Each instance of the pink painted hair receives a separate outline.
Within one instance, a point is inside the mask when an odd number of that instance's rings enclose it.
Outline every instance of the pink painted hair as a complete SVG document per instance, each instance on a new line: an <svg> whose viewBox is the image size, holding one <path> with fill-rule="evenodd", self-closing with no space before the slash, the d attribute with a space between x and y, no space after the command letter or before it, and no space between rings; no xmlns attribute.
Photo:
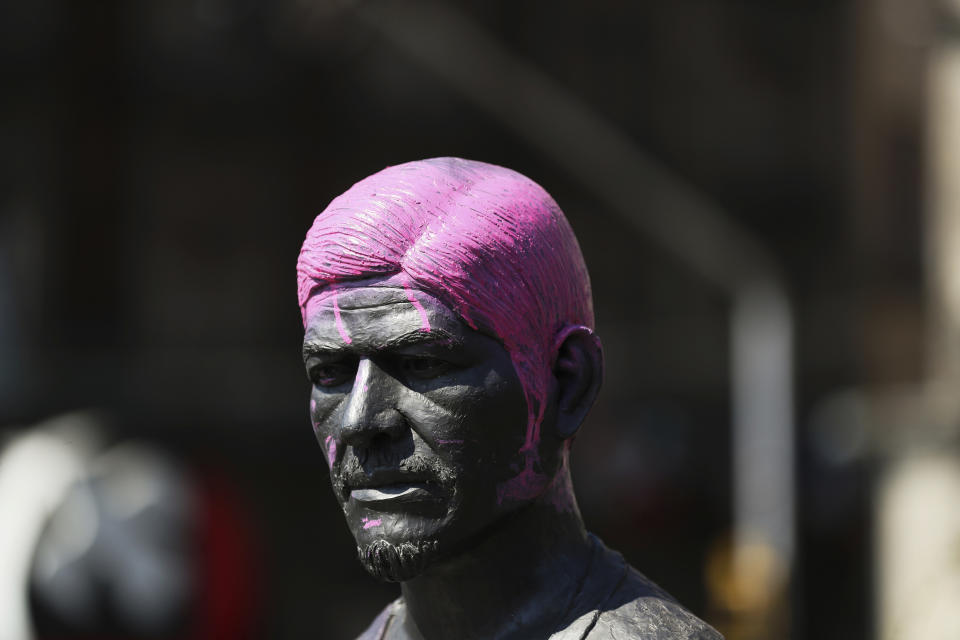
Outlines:
<svg viewBox="0 0 960 640"><path fill-rule="evenodd" d="M436 158L392 166L364 179L333 200L315 220L306 236L297 264L298 298L305 325L307 300L324 288L335 283L402 273L417 287L444 302L471 327L497 337L507 349L524 390L528 408L528 446L538 440L549 376L554 362L557 337L567 328L578 325L593 329L594 321L589 277L578 243L560 208L544 189L521 174L502 167L458 158Z"/></svg>

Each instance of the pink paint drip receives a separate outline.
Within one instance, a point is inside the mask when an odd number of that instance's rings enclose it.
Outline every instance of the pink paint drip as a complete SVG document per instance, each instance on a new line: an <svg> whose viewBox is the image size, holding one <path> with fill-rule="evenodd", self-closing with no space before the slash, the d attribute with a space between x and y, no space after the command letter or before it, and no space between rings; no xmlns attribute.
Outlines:
<svg viewBox="0 0 960 640"><path fill-rule="evenodd" d="M540 403L537 418L529 421L525 441L519 452L524 457L524 468L518 475L497 487L499 505L506 499L528 500L538 496L554 484L565 469L561 468L557 475L552 479L534 469L539 462L540 428L546 406ZM551 352L555 358L561 346L569 336L578 331L584 331L600 346L599 338L593 333L592 329L584 325L567 325L557 333L554 339ZM563 465L566 465L566 458L568 454L569 440L565 445Z"/></svg>
<svg viewBox="0 0 960 640"><path fill-rule="evenodd" d="M339 306L338 307L337 295L335 290L332 295L332 304L334 312L336 327L341 337L346 344L351 344L352 340L348 334L343 323Z"/></svg>
<svg viewBox="0 0 960 640"><path fill-rule="evenodd" d="M380 526L382 523L382 519L370 519L365 517L361 519L363 524L363 529L367 530L373 527Z"/></svg>
<svg viewBox="0 0 960 640"><path fill-rule="evenodd" d="M418 300L409 286L405 285L406 294L408 299L417 310L421 318L422 330L426 332L430 332L431 328L426 311L421 302Z"/></svg>
<svg viewBox="0 0 960 640"><path fill-rule="evenodd" d="M334 462L336 458L337 450L337 444L332 435L325 437L324 442L326 446L327 450L327 456L328 466L332 467Z"/></svg>
<svg viewBox="0 0 960 640"><path fill-rule="evenodd" d="M531 451L525 446L521 451L524 458L524 468L518 475L503 483L497 487L497 498L498 504L502 504L505 500L527 501L540 496L550 483L550 478L543 474L534 470L534 464L539 463L539 454L535 451Z"/></svg>
<svg viewBox="0 0 960 640"><path fill-rule="evenodd" d="M576 239L560 208L543 188L522 175L502 167L454 158L437 158L390 167L363 180L338 197L315 220L305 240L297 263L299 301L305 324L309 301L339 283L368 278L402 275L404 284L441 300L472 328L497 335L510 355L527 403L527 428L522 449L523 471L498 488L499 499L528 499L541 494L550 481L538 468L541 425L550 374L556 355L555 337L570 326L594 326L589 277ZM339 312L334 297L334 312L342 338L350 342L341 328Z"/></svg>

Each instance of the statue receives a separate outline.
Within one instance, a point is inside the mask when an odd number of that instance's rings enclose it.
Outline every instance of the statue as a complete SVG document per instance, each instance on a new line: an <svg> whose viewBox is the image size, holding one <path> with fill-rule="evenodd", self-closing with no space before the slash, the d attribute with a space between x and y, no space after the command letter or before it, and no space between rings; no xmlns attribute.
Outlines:
<svg viewBox="0 0 960 640"><path fill-rule="evenodd" d="M330 203L308 231L297 265L299 302L305 327L303 358L312 386L309 415L329 466L333 490L354 536L360 561L375 578L401 583L401 597L388 606L361 635L361 639L578 639L583 638L720 639L718 634L586 531L572 489L568 460L573 439L600 390L603 350L595 333L589 277L576 239L560 208L541 187L516 172L496 166L454 158L437 158L390 167L361 181Z"/></svg>

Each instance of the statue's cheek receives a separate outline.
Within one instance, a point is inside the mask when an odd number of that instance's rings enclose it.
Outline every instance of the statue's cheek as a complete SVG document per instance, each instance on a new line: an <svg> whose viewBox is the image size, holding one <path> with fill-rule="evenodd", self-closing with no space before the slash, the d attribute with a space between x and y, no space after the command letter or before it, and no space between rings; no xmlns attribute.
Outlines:
<svg viewBox="0 0 960 640"><path fill-rule="evenodd" d="M337 408L340 403L340 399L314 392L310 400L310 411L309 415L312 428L316 438L325 453L325 457L331 466L336 457L338 444L334 436L333 424L336 419Z"/></svg>

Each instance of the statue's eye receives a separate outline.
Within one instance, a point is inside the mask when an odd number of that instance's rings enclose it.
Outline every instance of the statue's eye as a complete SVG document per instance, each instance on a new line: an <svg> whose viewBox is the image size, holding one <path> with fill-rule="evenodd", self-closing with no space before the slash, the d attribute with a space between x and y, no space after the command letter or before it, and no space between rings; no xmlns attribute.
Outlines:
<svg viewBox="0 0 960 640"><path fill-rule="evenodd" d="M446 372L450 367L450 363L444 360L437 358L421 356L404 357L401 361L401 367L404 373L415 378L427 379L436 377Z"/></svg>
<svg viewBox="0 0 960 640"><path fill-rule="evenodd" d="M317 364L309 369L309 376L312 383L317 386L322 387L336 387L351 381L354 379L356 372L356 363L346 362L336 362L336 363Z"/></svg>

